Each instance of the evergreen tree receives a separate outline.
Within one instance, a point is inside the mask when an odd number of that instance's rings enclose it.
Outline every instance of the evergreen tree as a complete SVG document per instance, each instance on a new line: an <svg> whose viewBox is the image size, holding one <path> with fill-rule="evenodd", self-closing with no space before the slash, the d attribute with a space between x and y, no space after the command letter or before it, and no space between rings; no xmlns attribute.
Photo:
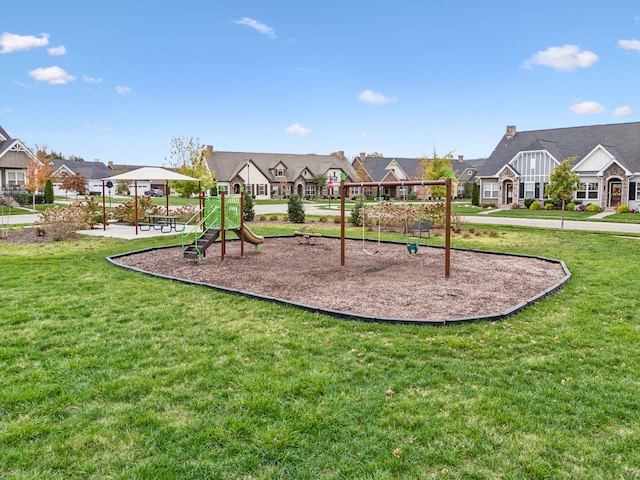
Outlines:
<svg viewBox="0 0 640 480"><path fill-rule="evenodd" d="M297 194L292 194L289 199L288 204L288 220L292 223L305 223L305 214L301 199Z"/></svg>
<svg viewBox="0 0 640 480"><path fill-rule="evenodd" d="M254 203L251 195L248 191L244 191L243 195L244 197L244 203L243 207L244 211L244 221L253 221L255 217Z"/></svg>
<svg viewBox="0 0 640 480"><path fill-rule="evenodd" d="M479 202L480 198L479 186L477 182L473 182L471 196L471 201L472 205L477 206L479 206L480 200Z"/></svg>
<svg viewBox="0 0 640 480"><path fill-rule="evenodd" d="M53 185L50 179L47 179L44 189L44 200L46 204L53 204L54 202L54 192Z"/></svg>
<svg viewBox="0 0 640 480"><path fill-rule="evenodd" d="M364 208L364 199L365 199L364 195L358 195L355 202L354 207L351 212L351 217L350 222L355 226L362 226L362 220L360 215L360 211Z"/></svg>

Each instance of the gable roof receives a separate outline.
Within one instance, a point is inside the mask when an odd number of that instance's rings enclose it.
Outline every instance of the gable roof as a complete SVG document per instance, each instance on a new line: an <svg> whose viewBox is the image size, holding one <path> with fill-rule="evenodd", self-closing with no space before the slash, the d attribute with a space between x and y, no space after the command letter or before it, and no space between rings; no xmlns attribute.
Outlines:
<svg viewBox="0 0 640 480"><path fill-rule="evenodd" d="M91 162L82 161L59 159L50 159L49 164L55 168L54 175L64 166L65 167L76 175L80 173L88 180L93 179L100 179L111 176L114 172L101 162L99 161L89 161Z"/></svg>
<svg viewBox="0 0 640 480"><path fill-rule="evenodd" d="M546 150L559 162L566 158L577 156L579 161L600 144L611 153L615 155L618 162L632 172L640 172L640 121L631 123L614 124L574 127L518 132L511 138L505 134L485 163L479 170L478 176L495 176L501 168L522 151L537 150Z"/></svg>
<svg viewBox="0 0 640 480"><path fill-rule="evenodd" d="M356 174L353 168L346 158L330 155L300 154L287 154L269 153L212 151L206 159L209 169L215 171L215 175L218 181L227 182L231 180L246 164L250 160L254 166L260 170L270 181L275 181L273 168L280 163L286 166L285 176L289 182L295 181L306 168L314 175L326 173L329 169L340 169L349 177L355 180Z"/></svg>

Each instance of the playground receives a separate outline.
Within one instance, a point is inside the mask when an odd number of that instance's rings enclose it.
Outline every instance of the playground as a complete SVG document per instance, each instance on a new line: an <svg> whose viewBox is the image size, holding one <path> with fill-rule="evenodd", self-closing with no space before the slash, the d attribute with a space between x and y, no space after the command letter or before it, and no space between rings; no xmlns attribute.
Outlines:
<svg viewBox="0 0 640 480"><path fill-rule="evenodd" d="M450 278L444 276L445 249L421 245L418 254L408 254L405 243L367 243L368 250L379 249L375 255L364 254L362 241L346 239L345 244L346 265L340 266L341 239L321 236L315 243L300 242L298 236L266 238L257 251L247 248L241 256L239 240L227 241L225 259L221 260L221 242L215 242L200 263L185 262L181 246L136 252L113 259L114 263L149 273L183 281L200 283L247 294L299 304L310 307L377 319L396 319L409 322L426 320L442 323L468 317L498 316L550 289L567 279L567 273L561 264L535 258L452 249Z"/></svg>

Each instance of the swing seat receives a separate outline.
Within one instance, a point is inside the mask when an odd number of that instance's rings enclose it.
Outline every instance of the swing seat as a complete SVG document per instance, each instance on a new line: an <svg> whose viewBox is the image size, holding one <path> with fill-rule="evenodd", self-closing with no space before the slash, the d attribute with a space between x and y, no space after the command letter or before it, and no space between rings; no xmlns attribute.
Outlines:
<svg viewBox="0 0 640 480"><path fill-rule="evenodd" d="M374 251L370 251L364 248L363 247L363 252L368 255L374 255L378 253L381 250L377 249Z"/></svg>
<svg viewBox="0 0 640 480"><path fill-rule="evenodd" d="M418 243L407 243L407 249L409 254L417 254L418 250Z"/></svg>

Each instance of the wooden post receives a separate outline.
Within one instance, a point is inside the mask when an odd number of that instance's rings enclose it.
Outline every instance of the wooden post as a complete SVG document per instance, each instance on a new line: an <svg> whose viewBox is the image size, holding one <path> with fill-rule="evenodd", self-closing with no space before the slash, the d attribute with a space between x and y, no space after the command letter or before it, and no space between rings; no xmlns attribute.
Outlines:
<svg viewBox="0 0 640 480"><path fill-rule="evenodd" d="M450 275L450 263L451 229L451 209L452 187L452 181L449 177L446 180L446 206L445 227L446 231L445 236L445 276L447 279Z"/></svg>
<svg viewBox="0 0 640 480"><path fill-rule="evenodd" d="M241 256L245 255L244 254L244 193L241 188L240 197L240 213L239 211L240 217L240 236Z"/></svg>
<svg viewBox="0 0 640 480"><path fill-rule="evenodd" d="M341 266L345 266L345 195L345 181L341 179L340 190L340 203L341 221L340 238L341 254L340 258Z"/></svg>
<svg viewBox="0 0 640 480"><path fill-rule="evenodd" d="M103 230L106 230L107 222L106 217L106 213L105 194L105 182L103 178L102 183L102 188L103 208Z"/></svg>
<svg viewBox="0 0 640 480"><path fill-rule="evenodd" d="M134 180L134 204L135 210L134 214L135 222L135 231L136 237L138 234L138 195L137 197L138 191L138 187L137 180Z"/></svg>
<svg viewBox="0 0 640 480"><path fill-rule="evenodd" d="M225 252L225 244L226 240L225 229L225 195L224 191L220 192L221 224L220 228L221 228L220 232L221 238L221 260L224 260Z"/></svg>

